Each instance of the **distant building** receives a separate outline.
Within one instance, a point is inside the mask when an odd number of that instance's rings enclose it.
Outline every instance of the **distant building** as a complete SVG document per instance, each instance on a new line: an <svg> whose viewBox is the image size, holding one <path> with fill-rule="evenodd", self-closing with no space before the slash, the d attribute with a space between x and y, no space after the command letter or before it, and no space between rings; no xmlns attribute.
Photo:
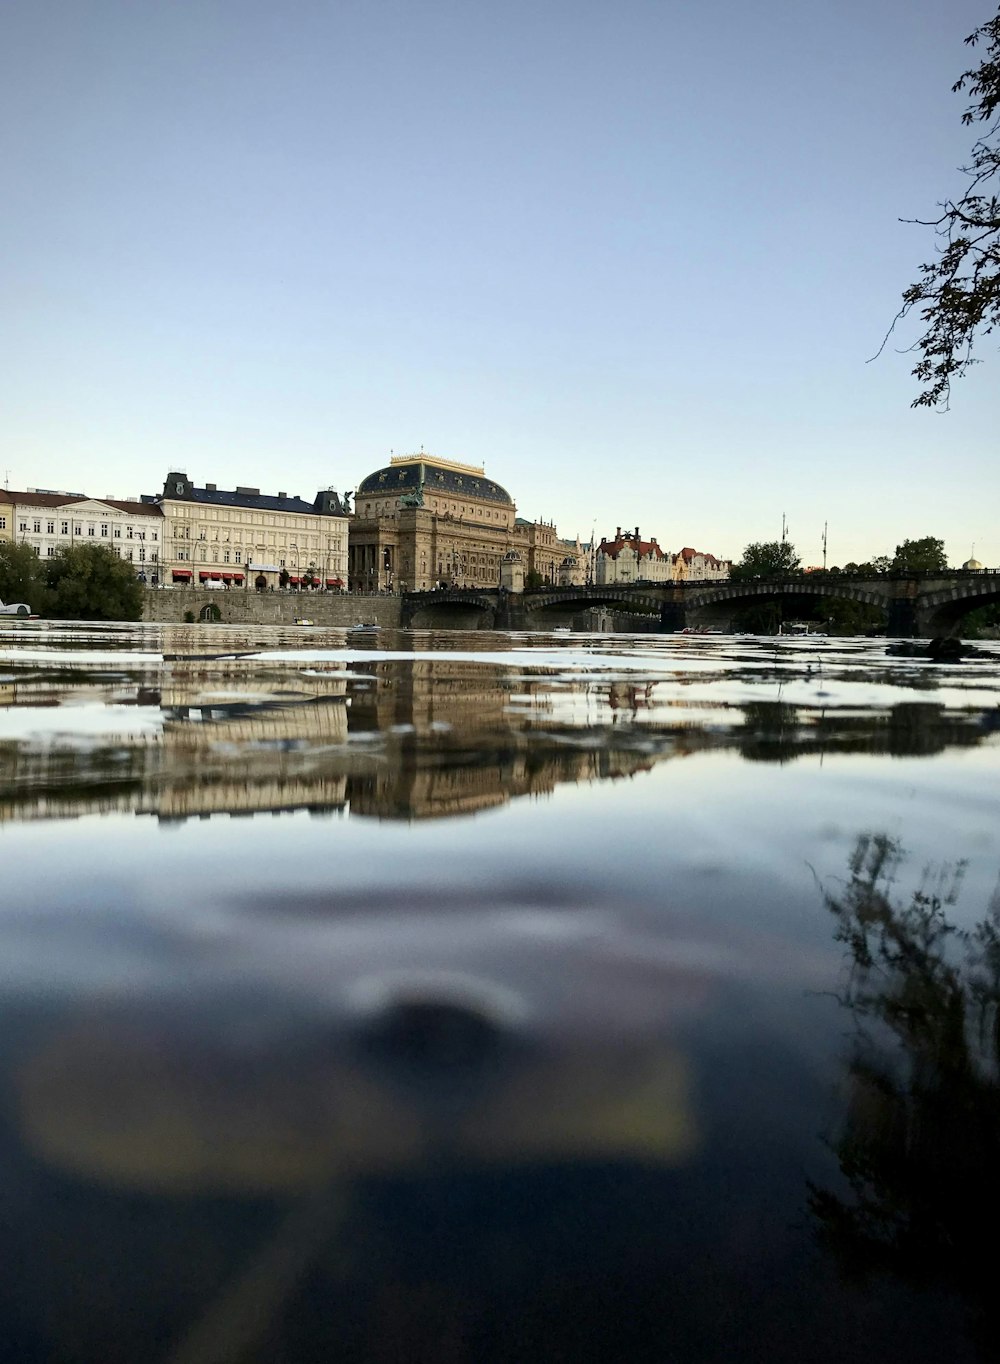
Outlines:
<svg viewBox="0 0 1000 1364"><path fill-rule="evenodd" d="M582 544L578 534L574 542L564 540L559 542L563 552L563 557L557 571L557 581L559 586L584 586L588 579L592 550L592 546Z"/></svg>
<svg viewBox="0 0 1000 1364"><path fill-rule="evenodd" d="M638 525L632 533L618 527L613 538L603 538L597 547L594 557L594 581L599 585L645 581L658 583L671 581L673 574L673 561L669 553L660 547L656 539L642 540Z"/></svg>
<svg viewBox="0 0 1000 1364"><path fill-rule="evenodd" d="M163 518L159 509L137 500L89 497L85 494L33 489L14 491L0 489L0 539L31 545L43 559L53 557L60 549L81 543L105 544L121 558L134 564L137 573L155 577L161 570Z"/></svg>
<svg viewBox="0 0 1000 1364"><path fill-rule="evenodd" d="M355 495L355 512L350 524L349 581L353 589L368 591L430 590L439 587L498 587L505 556L513 549L524 574L537 573L543 581L556 583L557 568L567 553L552 524L518 519L514 501L505 488L486 476L483 466L443 459L421 451L417 454L391 457L389 464L362 479Z"/></svg>
<svg viewBox="0 0 1000 1364"><path fill-rule="evenodd" d="M557 534L554 524L542 521L531 522L523 518L516 518L512 545L520 552L528 574L532 574L544 584L556 584L558 580L558 571L565 556L564 546Z"/></svg>
<svg viewBox="0 0 1000 1364"><path fill-rule="evenodd" d="M262 494L258 488L240 486L231 491L218 489L212 482L198 488L183 472L169 473L162 493L142 498L163 514L164 526L162 562L164 581L177 585L251 586L261 577L268 588L278 585L284 572L294 587L307 580L337 591L347 586L348 515L340 496L331 490L320 490L312 503L282 491L274 495Z"/></svg>
<svg viewBox="0 0 1000 1364"><path fill-rule="evenodd" d="M684 547L681 551L673 556L673 577L675 581L701 580L716 581L729 579L732 561L719 559L711 553L698 551L690 547Z"/></svg>

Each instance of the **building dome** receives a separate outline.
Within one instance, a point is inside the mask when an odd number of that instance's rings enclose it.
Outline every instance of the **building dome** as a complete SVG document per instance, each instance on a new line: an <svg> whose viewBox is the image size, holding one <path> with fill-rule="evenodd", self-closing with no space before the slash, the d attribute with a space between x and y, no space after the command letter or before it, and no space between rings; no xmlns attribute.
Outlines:
<svg viewBox="0 0 1000 1364"><path fill-rule="evenodd" d="M963 563L962 568L967 571L981 571L983 568L983 564L974 558L970 558L969 560Z"/></svg>
<svg viewBox="0 0 1000 1364"><path fill-rule="evenodd" d="M356 498L371 495L395 496L427 492L512 506L514 501L502 486L486 477L481 467L440 460L430 456L416 455L411 458L398 457L387 467L377 470L364 478L358 486Z"/></svg>

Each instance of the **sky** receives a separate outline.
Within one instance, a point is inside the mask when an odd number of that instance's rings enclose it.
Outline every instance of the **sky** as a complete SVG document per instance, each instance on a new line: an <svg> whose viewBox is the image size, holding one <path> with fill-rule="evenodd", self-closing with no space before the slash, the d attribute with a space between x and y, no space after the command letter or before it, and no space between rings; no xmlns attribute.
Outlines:
<svg viewBox="0 0 1000 1364"><path fill-rule="evenodd" d="M831 565L889 552L905 537L941 536L950 559L1000 565L1000 356L994 336L978 347L983 362L954 387L951 412L914 411L910 324L869 364L920 264L933 255L933 233L898 219L931 216L936 202L960 189L972 139L951 84L976 58L962 39L995 12L986 0L516 0L6 0L0 10L0 482L123 497L159 491L168 470L183 469L196 482L313 495L320 487L352 488L395 454L419 451L481 465L514 496L520 515L554 522L566 538L636 526L673 551L685 544L735 558L749 541L779 539L783 520L805 563L820 563L825 522Z"/></svg>

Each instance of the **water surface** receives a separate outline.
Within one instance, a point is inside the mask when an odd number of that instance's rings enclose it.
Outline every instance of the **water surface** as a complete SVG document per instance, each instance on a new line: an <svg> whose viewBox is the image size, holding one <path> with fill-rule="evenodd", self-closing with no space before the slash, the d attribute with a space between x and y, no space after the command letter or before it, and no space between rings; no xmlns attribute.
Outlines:
<svg viewBox="0 0 1000 1364"><path fill-rule="evenodd" d="M387 632L359 640L336 630L28 625L0 628L0 951L4 1263L0 1356L14 1360L767 1360L975 1359L995 1353L992 1288L979 1245L996 1209L998 933L1000 650L950 665L888 655L882 640Z"/></svg>

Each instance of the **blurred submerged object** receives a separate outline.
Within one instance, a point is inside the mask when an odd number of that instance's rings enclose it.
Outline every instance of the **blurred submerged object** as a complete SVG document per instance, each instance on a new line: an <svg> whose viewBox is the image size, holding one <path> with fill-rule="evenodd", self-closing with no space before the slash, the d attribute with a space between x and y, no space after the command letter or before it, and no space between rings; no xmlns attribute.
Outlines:
<svg viewBox="0 0 1000 1364"><path fill-rule="evenodd" d="M641 914L629 925L588 906L482 904L463 910L441 899L435 908L400 901L362 915L353 901L283 906L272 898L267 913L246 900L228 931L219 926L206 959L196 930L173 929L141 946L143 956L163 962L158 990L142 999L100 964L116 952L114 921L91 919L74 945L68 924L60 948L99 974L79 996L46 1003L49 1021L16 1061L15 1082L23 1138L34 1154L58 1169L113 1187L151 1192L280 1195L344 1177L392 1175L444 1158L466 1165L621 1159L673 1164L690 1154L695 1140L685 1061L675 1037L678 1021L702 1010L719 978L734 969L733 956L708 943L695 944Z"/></svg>
<svg viewBox="0 0 1000 1364"><path fill-rule="evenodd" d="M404 1053L389 1066L360 1064L341 1049L233 1054L205 1039L193 1048L126 1018L94 1015L54 1038L22 1068L17 1085L23 1137L32 1153L65 1172L113 1187L154 1193L276 1195L305 1191L335 1179L411 1172L442 1157L467 1165L619 1159L675 1165L691 1153L696 1139L683 1058L665 1042L623 1056L618 1046L553 1049L514 1046L506 1058L441 1059Z"/></svg>

